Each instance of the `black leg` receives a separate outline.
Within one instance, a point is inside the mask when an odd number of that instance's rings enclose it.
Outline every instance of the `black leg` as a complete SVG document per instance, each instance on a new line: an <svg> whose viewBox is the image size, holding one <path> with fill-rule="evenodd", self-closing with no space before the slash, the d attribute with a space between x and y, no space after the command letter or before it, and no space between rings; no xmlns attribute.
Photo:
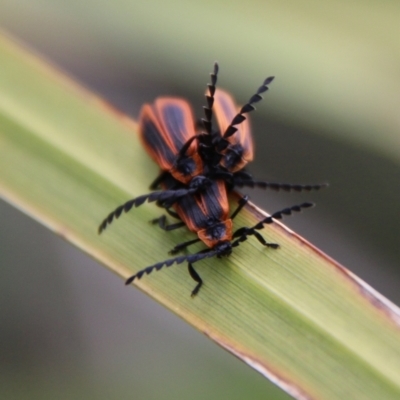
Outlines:
<svg viewBox="0 0 400 400"><path fill-rule="evenodd" d="M254 235L259 242L265 246L273 249L277 249L279 248L279 244L273 243L268 243L260 233L256 231L254 231Z"/></svg>
<svg viewBox="0 0 400 400"><path fill-rule="evenodd" d="M254 235L259 242L263 245L267 247L275 249L279 248L279 244L267 242L261 234L255 230L250 228L244 227L242 227L235 231L233 235L233 238L239 237L243 237L241 241L243 241L247 240L247 236Z"/></svg>
<svg viewBox="0 0 400 400"><path fill-rule="evenodd" d="M190 245L194 244L200 241L201 240L197 238L195 239L181 243L175 246L169 253L170 254L176 254L182 250L186 248Z"/></svg>
<svg viewBox="0 0 400 400"><path fill-rule="evenodd" d="M164 209L165 210L167 214L176 219L181 220L181 219L177 213L171 210L172 205L163 204L162 202L158 201L157 200L156 205L159 207Z"/></svg>
<svg viewBox="0 0 400 400"><path fill-rule="evenodd" d="M156 202L156 205L159 207L164 209L167 213L167 214L176 219L181 220L181 219L177 213L171 210L171 206L165 206L160 202Z"/></svg>
<svg viewBox="0 0 400 400"><path fill-rule="evenodd" d="M203 283L202 279L200 277L193 267L191 263L188 263L188 269L189 273L193 280L197 282L197 284L191 293L191 297L194 297L199 291Z"/></svg>
<svg viewBox="0 0 400 400"><path fill-rule="evenodd" d="M173 211L168 208L165 209L168 214L172 217L176 219L180 219L179 220L181 219L177 213Z"/></svg>
<svg viewBox="0 0 400 400"><path fill-rule="evenodd" d="M247 235L248 233L249 228L245 227L244 227L237 229L233 234L233 238L240 237L240 236Z"/></svg>
<svg viewBox="0 0 400 400"><path fill-rule="evenodd" d="M151 183L150 188L152 190L154 190L158 188L160 184L166 177L168 173L167 172L163 172Z"/></svg>
<svg viewBox="0 0 400 400"><path fill-rule="evenodd" d="M236 209L232 214L230 218L233 219L234 219L244 206L248 203L249 199L249 198L246 194L244 197L240 199L238 203L238 207Z"/></svg>
<svg viewBox="0 0 400 400"><path fill-rule="evenodd" d="M169 226L166 222L166 217L167 216L163 215L161 217L154 219L150 221L153 224L158 224L160 228L166 231L169 231L183 227L185 224L184 222L180 222L173 224L169 224Z"/></svg>

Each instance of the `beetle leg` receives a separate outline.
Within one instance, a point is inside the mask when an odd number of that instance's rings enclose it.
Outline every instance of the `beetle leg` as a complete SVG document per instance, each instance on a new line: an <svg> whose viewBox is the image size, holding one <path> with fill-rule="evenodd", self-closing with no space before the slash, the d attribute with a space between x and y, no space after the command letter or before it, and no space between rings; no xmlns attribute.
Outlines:
<svg viewBox="0 0 400 400"><path fill-rule="evenodd" d="M236 216L241 210L248 202L249 200L249 196L246 195L240 199L238 203L238 205L236 209L232 214L230 218L233 219L236 217Z"/></svg>
<svg viewBox="0 0 400 400"><path fill-rule="evenodd" d="M200 241L201 240L197 238L186 242L181 243L175 246L169 253L170 254L176 254L190 245L196 243Z"/></svg>
<svg viewBox="0 0 400 400"><path fill-rule="evenodd" d="M193 280L197 282L197 284L191 293L191 297L193 297L199 292L201 285L202 287L203 282L201 278L198 274L193 267L191 263L188 263L188 269L189 273Z"/></svg>
<svg viewBox="0 0 400 400"><path fill-rule="evenodd" d="M168 208L165 209L168 214L172 217L176 219L180 219L179 220L181 219L177 213L173 211Z"/></svg>
<svg viewBox="0 0 400 400"><path fill-rule="evenodd" d="M279 248L279 244L273 243L268 243L260 233L256 231L254 231L254 235L259 242L265 246L270 248L277 249Z"/></svg>
<svg viewBox="0 0 400 400"><path fill-rule="evenodd" d="M166 231L169 231L183 227L185 224L184 222L180 222L173 224L167 224L166 216L164 215L163 215L158 218L154 219L150 221L153 224L158 224L160 228Z"/></svg>
<svg viewBox="0 0 400 400"><path fill-rule="evenodd" d="M154 190L158 188L161 182L162 183L164 181L168 173L167 172L163 172L151 183L150 188L152 190Z"/></svg>

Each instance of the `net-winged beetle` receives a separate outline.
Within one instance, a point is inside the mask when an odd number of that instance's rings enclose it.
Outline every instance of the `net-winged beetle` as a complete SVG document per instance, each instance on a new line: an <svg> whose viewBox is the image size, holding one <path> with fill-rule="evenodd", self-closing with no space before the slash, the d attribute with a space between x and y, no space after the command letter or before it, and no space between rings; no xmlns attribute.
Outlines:
<svg viewBox="0 0 400 400"><path fill-rule="evenodd" d="M165 266L187 262L190 275L197 283L192 292L192 296L197 294L203 282L191 264L206 258L228 256L238 246L250 236L254 236L264 246L278 248L277 244L267 242L259 232L264 225L313 205L307 202L280 210L251 227L244 227L233 230L233 219L248 201L247 196L242 197L235 211L229 216L228 192L236 186L242 186L301 191L318 190L327 184L301 185L274 183L254 180L252 176L243 169L253 158L253 143L248 120L245 115L255 109L254 104L262 99L261 94L267 91L273 77L267 78L245 105L239 109L229 93L216 88L218 66L216 62L206 94L207 106L204 107L205 117L202 121L204 129L199 129L196 125L190 105L183 99L168 97L158 97L153 104L145 104L142 108L139 119L139 136L146 150L161 169L161 173L151 185L151 190L161 186L162 190L158 190L135 198L118 207L105 218L98 228L100 233L116 218L133 207L137 207L146 202L156 202L158 206L165 208L168 214L182 221L167 226L165 215L152 221L167 231L185 226L191 231L197 234L197 238L177 245L170 252L175 254L192 244L201 241L208 247L194 254L179 256L155 264L141 270L126 280L127 284ZM213 128L213 115L214 113L217 127Z"/></svg>
<svg viewBox="0 0 400 400"><path fill-rule="evenodd" d="M216 87L218 66L216 62L206 94L207 106L204 107L205 117L202 121L205 130L197 133L194 117L189 103L182 99L170 97L160 97L152 104L145 104L141 110L139 120L139 136L146 150L161 169L161 173L151 185L150 189L155 189L166 179L171 176L185 185L178 188L156 191L131 199L111 212L103 221L99 227L99 234L116 218L123 212L128 212L133 206L137 207L146 202L174 202L183 197L205 190L216 180L224 180L229 191L235 187L259 187L265 189L292 191L304 191L317 190L327 186L327 184L316 184L306 185L269 182L254 180L252 176L244 170L245 165L253 159L253 143L248 121L244 115L255 109L254 104L262 99L261 94L267 91L273 77L267 78L245 105L239 109L230 94ZM212 118L214 112L218 128L213 129Z"/></svg>

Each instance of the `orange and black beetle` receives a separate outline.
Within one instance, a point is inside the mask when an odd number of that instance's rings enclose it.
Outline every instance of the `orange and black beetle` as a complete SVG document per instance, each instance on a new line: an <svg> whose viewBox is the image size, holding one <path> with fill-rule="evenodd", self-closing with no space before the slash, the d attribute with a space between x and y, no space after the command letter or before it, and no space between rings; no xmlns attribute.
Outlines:
<svg viewBox="0 0 400 400"><path fill-rule="evenodd" d="M199 190L208 185L208 179L223 179L228 185L229 189L246 186L251 187L270 188L274 190L282 189L287 191L318 190L327 184L301 185L274 183L254 180L250 174L244 171L245 166L254 159L254 147L249 122L245 114L255 110L254 104L262 100L262 94L266 92L275 77L268 77L244 106L238 107L229 92L216 88L217 77L219 68L215 62L214 71L210 74L211 82L208 86L206 93L207 106L203 107L206 115L202 120L204 130L196 131L196 125L190 105L183 99L168 97L160 97L152 104L147 104L142 107L139 119L139 131L141 140L148 153L160 167L163 172L150 187L154 189L161 183L167 173L171 174L174 178L190 187L195 187ZM196 180L192 186L190 180L197 176L202 176L202 180ZM216 120L215 127L213 123L213 114Z"/></svg>
<svg viewBox="0 0 400 400"><path fill-rule="evenodd" d="M206 94L205 117L202 121L206 132L196 133L195 121L190 105L183 99L168 97L160 97L152 104L145 104L141 110L139 120L139 135L145 149L162 170L161 175L150 185L151 189L155 189L170 176L185 185L180 188L157 191L135 198L118 207L106 217L99 227L99 233L123 212L128 212L133 206L137 207L146 202L173 202L185 196L205 190L216 180L224 180L229 191L235 187L259 187L265 189L292 191L304 191L317 190L328 185L324 184L303 185L267 182L254 180L251 175L244 170L245 165L253 159L253 143L248 120L243 115L255 109L254 104L262 99L261 94L267 91L273 77L267 78L245 105L239 109L230 95L226 92L216 88L218 65L216 62ZM212 119L213 112L216 117L218 128L213 130Z"/></svg>
<svg viewBox="0 0 400 400"><path fill-rule="evenodd" d="M177 245L170 253L174 254L194 243L201 241L208 247L195 254L180 256L155 264L141 270L126 280L127 284L165 266L187 262L190 275L198 283L192 292L192 296L197 294L203 282L193 267L193 263L203 259L215 256L220 257L229 255L235 247L253 234L262 245L277 249L277 244L267 242L258 231L274 220L312 206L312 203L304 203L281 210L262 220L252 227L243 227L234 231L232 220L248 201L247 195L241 199L236 210L229 217L228 191L237 186L269 188L276 190L297 191L319 189L327 184L301 185L274 183L253 180L251 175L244 171L244 166L253 159L253 143L248 120L245 115L255 109L254 104L262 99L261 94L267 91L273 77L267 78L245 105L239 109L230 95L226 92L216 88L218 64L215 65L206 94L207 106L205 106L204 131L198 131L190 106L185 100L168 97L160 97L152 104L147 104L142 107L139 119L139 135L145 149L161 169L161 173L151 186L152 190L161 185L161 189L135 198L119 206L104 219L98 229L100 233L116 218L133 207L137 207L146 202L155 202L173 217L180 219L178 223L167 225L165 215L152 221L167 231L185 226L191 231L197 234L197 238ZM215 114L217 128L212 127L213 114Z"/></svg>
<svg viewBox="0 0 400 400"><path fill-rule="evenodd" d="M203 174L204 166L199 153L199 145L198 141L190 140L196 135L195 131L194 120L190 105L185 100L176 98L160 97L152 104L146 104L142 107L139 118L139 135L144 147L153 160L158 164L162 171L170 173L175 179L185 184L189 184L193 177Z"/></svg>

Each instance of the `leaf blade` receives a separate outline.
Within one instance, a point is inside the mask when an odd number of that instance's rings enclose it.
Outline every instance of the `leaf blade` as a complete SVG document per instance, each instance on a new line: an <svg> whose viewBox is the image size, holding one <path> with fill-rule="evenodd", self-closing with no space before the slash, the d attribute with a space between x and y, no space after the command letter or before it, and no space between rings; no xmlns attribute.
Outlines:
<svg viewBox="0 0 400 400"><path fill-rule="evenodd" d="M185 269L177 266L142 278L136 285L221 345L261 372L297 398L397 398L400 392L399 311L363 283L301 238L277 222L263 230L268 239L281 244L280 250L263 249L256 241L249 240L238 248L229 259L203 260L196 268L206 283L199 296L193 300L188 296L194 284ZM147 265L166 258L166 252L178 242L193 237L187 232L162 233L146 222L158 214L155 207L147 205L124 216L101 236L97 236L97 226L108 212L130 197L145 193L147 185L158 171L145 155L133 130L135 125L113 112L98 99L81 90L5 40L0 39L0 61L5 67L0 78L0 188L2 195L65 238L104 263L109 268L124 278ZM261 211L250 207L234 221L238 226L251 225L261 217Z"/></svg>

